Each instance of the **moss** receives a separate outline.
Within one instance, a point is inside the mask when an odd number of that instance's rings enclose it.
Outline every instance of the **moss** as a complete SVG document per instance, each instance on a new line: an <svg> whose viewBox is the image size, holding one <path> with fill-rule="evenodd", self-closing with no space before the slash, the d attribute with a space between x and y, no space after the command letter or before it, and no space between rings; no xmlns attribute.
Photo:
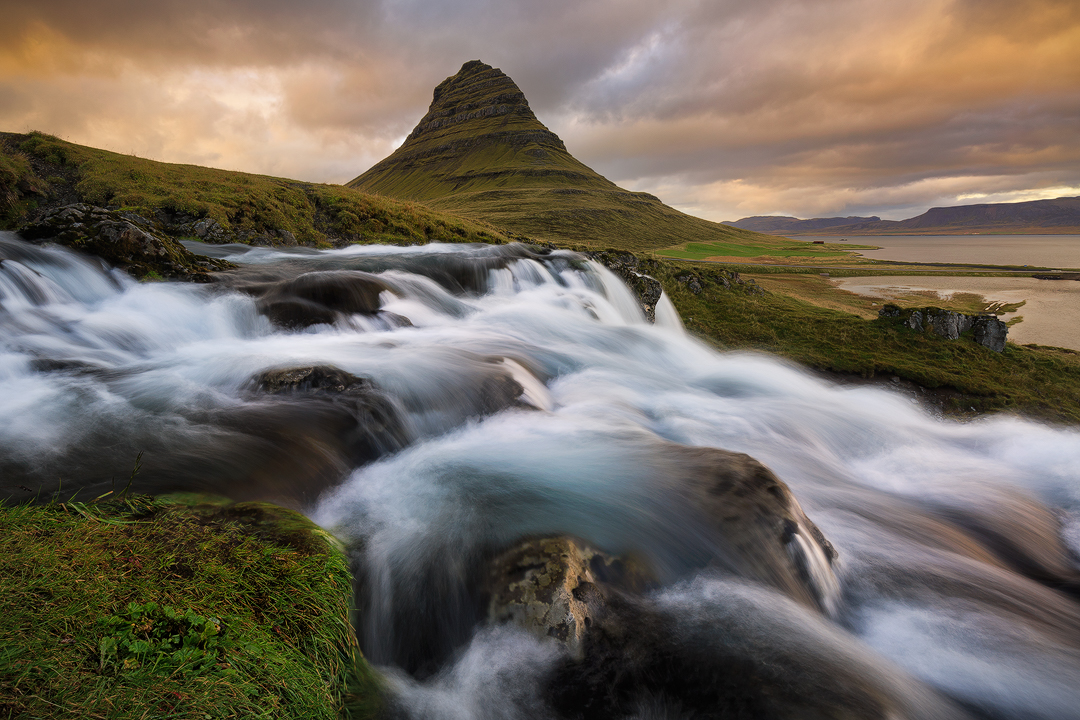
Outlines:
<svg viewBox="0 0 1080 720"><path fill-rule="evenodd" d="M236 505L193 498L136 498L97 504L61 503L0 508L0 717L74 717L140 718L149 716L337 718L347 704L376 713L381 700L380 681L359 655L349 622L350 578L345 557L332 541L299 515L255 502Z"/></svg>

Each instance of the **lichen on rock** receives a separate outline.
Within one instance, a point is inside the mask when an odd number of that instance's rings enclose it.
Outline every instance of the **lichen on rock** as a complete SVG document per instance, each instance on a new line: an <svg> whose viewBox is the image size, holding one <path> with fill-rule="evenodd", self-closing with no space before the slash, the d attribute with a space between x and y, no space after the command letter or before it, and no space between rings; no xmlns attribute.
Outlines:
<svg viewBox="0 0 1080 720"><path fill-rule="evenodd" d="M927 332L943 339L956 340L968 331L972 331L972 340L996 352L1003 352L1009 327L994 314L979 314L973 315L932 307L913 309L905 309L891 303L883 306L879 313L879 317L900 319L906 327L917 332Z"/></svg>

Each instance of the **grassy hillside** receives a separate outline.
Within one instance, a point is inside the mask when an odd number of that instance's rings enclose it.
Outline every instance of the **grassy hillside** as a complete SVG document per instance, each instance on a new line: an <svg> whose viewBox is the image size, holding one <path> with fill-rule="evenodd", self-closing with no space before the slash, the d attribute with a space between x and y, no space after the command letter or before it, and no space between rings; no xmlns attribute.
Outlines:
<svg viewBox="0 0 1080 720"><path fill-rule="evenodd" d="M651 194L625 191L573 157L560 139L536 118L520 88L504 72L473 60L435 89L429 110L399 149L350 183L350 187L390 197L419 201L430 207L488 223L549 242L641 251L665 247L681 242L752 242L758 234L689 216L665 205Z"/></svg>
<svg viewBox="0 0 1080 720"><path fill-rule="evenodd" d="M303 517L265 504L188 504L181 498L134 497L115 502L0 506L0 718L88 717L118 719L155 717L338 718L347 708L355 718L370 715L379 705L379 689L374 674L358 654L349 621L351 586L345 556Z"/></svg>
<svg viewBox="0 0 1080 720"><path fill-rule="evenodd" d="M129 210L155 221L163 231L174 236L194 236L199 220L211 240L287 244L323 246L356 242L507 242L507 234L482 224L436 212L416 204L377 197L337 185L309 183L189 165L163 163L72 144L41 133L18 134L0 133L0 229L15 229L47 207L80 202Z"/></svg>

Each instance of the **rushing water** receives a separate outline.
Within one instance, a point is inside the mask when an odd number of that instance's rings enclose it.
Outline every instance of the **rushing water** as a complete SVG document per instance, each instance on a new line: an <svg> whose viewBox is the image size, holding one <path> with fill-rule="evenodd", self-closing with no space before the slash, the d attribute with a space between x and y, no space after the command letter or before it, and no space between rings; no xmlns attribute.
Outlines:
<svg viewBox="0 0 1080 720"><path fill-rule="evenodd" d="M629 717L709 717L699 698L735 677L749 698L758 685L770 689L742 709L771 708L768 717L1080 718L1080 433L1004 417L962 424L935 420L905 399L876 389L833 387L769 356L717 352L686 334L665 299L655 326L646 323L629 291L606 269L569 252L539 254L519 246L354 247L339 251L289 253L229 246L205 249L243 266L215 285L142 284L58 248L35 248L4 233L0 248L0 491L13 495L82 489L90 497L127 478L137 453L145 453L139 487L151 490L194 489L296 505L347 542L356 564L361 645L386 674L398 712L412 717L571 717L575 664L558 642L485 622L473 586L486 559L528 537L569 536L607 553L641 558L656 580L648 589L612 595L609 613L630 619L624 646L658 654L673 669L609 713ZM704 448L750 454L780 477L838 554L830 565L806 520L791 524L787 548L803 575L780 576L755 561L758 541L742 542L733 529L752 531L735 496L713 497L708 523L695 482L736 457ZM323 322L286 330L266 317L304 304L267 305L287 289L354 283L378 289L377 309L330 313ZM329 365L370 381L361 394L272 393L254 379L269 370Z"/></svg>

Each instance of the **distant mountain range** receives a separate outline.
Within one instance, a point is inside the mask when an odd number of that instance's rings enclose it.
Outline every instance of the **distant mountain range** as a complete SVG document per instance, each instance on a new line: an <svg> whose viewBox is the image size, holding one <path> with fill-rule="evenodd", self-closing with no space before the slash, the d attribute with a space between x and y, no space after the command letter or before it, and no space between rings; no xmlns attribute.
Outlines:
<svg viewBox="0 0 1080 720"><path fill-rule="evenodd" d="M980 204L949 207L934 207L919 216L899 221L882 220L877 217L849 217L817 218L805 220L783 216L756 216L725 223L734 227L775 235L871 235L894 234L942 235L949 234L1067 234L1080 233L1080 197L1064 197L1055 199L1010 203Z"/></svg>
<svg viewBox="0 0 1080 720"><path fill-rule="evenodd" d="M683 242L738 242L753 238L756 233L687 215L668 206L650 194L622 189L573 157L558 136L538 121L521 89L504 72L478 61L470 61L434 89L433 99L425 115L398 150L347 184L350 188L392 198L418 202L428 207L486 223L531 237L554 242L639 250L657 249Z"/></svg>

